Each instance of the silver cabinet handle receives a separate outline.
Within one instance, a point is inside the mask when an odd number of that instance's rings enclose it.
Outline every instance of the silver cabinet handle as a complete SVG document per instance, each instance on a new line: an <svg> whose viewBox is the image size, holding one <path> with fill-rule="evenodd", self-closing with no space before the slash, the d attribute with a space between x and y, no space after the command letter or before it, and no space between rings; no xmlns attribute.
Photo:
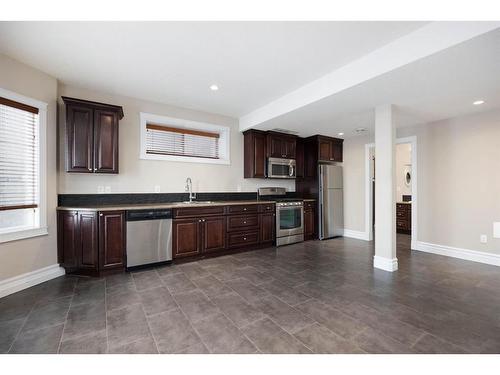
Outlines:
<svg viewBox="0 0 500 375"><path fill-rule="evenodd" d="M245 241L248 239L245 237L242 239Z"/></svg>
<svg viewBox="0 0 500 375"><path fill-rule="evenodd" d="M246 224L248 222L244 221L243 220L243 224Z"/></svg>
<svg viewBox="0 0 500 375"><path fill-rule="evenodd" d="M103 215L103 213L100 213L99 216L102 217Z"/></svg>
<svg viewBox="0 0 500 375"><path fill-rule="evenodd" d="M87 170L92 171L92 168L90 167L87 168L89 169Z"/></svg>
<svg viewBox="0 0 500 375"><path fill-rule="evenodd" d="M245 211L248 209L246 208L242 209Z"/></svg>

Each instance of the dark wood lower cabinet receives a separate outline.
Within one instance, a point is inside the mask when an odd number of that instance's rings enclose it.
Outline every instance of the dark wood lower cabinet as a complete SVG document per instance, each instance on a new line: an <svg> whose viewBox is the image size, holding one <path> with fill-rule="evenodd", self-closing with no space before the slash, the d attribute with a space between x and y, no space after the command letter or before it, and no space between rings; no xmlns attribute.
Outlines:
<svg viewBox="0 0 500 375"><path fill-rule="evenodd" d="M317 227L316 223L317 221L317 217L316 202L307 201L304 205L304 240L308 240L317 238Z"/></svg>
<svg viewBox="0 0 500 375"><path fill-rule="evenodd" d="M212 254L236 250L240 248L248 248L271 245L275 240L275 205L268 202L256 205L233 205L224 207L220 206L216 209L212 207L208 208L184 208L174 209L173 218L173 259L179 259Z"/></svg>
<svg viewBox="0 0 500 375"><path fill-rule="evenodd" d="M172 228L173 234L173 258L179 258L197 255L200 255L200 239L201 235L200 230L200 218L194 218L192 219L179 219L173 220Z"/></svg>
<svg viewBox="0 0 500 375"><path fill-rule="evenodd" d="M272 243L275 239L276 226L275 221L275 213L273 212L274 213L269 213L261 214L261 236L260 238L262 243Z"/></svg>
<svg viewBox="0 0 500 375"><path fill-rule="evenodd" d="M126 264L126 220L124 211L108 211L99 213L99 262L100 270L115 269L123 269Z"/></svg>
<svg viewBox="0 0 500 375"><path fill-rule="evenodd" d="M225 230L226 226L226 217L208 217L203 219L201 223L202 229L202 252L214 252L224 250L226 246Z"/></svg>
<svg viewBox="0 0 500 375"><path fill-rule="evenodd" d="M98 232L97 221L97 212L80 212L78 215L79 223L78 227L79 231L78 238L80 247L78 253L79 257L78 268L88 269L97 271L99 267L98 242L97 241Z"/></svg>
<svg viewBox="0 0 500 375"><path fill-rule="evenodd" d="M68 211L60 210L58 214L58 260L60 264L69 273L88 275L99 275L105 272L115 270L124 270L126 263L126 232L125 211L111 211L99 212L82 210L78 211Z"/></svg>

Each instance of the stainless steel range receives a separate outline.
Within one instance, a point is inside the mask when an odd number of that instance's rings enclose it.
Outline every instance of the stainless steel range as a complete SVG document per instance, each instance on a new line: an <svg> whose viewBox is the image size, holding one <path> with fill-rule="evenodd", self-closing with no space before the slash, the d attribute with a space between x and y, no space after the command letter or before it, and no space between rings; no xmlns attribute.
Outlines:
<svg viewBox="0 0 500 375"><path fill-rule="evenodd" d="M286 198L286 189L284 188L272 187L274 188L259 188L258 192L260 200L272 200L276 201L276 246L280 246L304 241L303 207L303 200L294 198Z"/></svg>

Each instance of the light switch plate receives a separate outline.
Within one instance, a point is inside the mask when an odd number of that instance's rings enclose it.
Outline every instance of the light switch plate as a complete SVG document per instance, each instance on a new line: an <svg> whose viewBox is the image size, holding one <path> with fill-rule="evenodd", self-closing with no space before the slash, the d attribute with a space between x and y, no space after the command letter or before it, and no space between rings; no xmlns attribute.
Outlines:
<svg viewBox="0 0 500 375"><path fill-rule="evenodd" d="M484 244L488 243L487 242L487 236L486 234L482 234L481 236L480 234L480 242Z"/></svg>
<svg viewBox="0 0 500 375"><path fill-rule="evenodd" d="M109 186L105 186L105 191L106 193L110 193L111 191L111 187Z"/></svg>
<svg viewBox="0 0 500 375"><path fill-rule="evenodd" d="M154 192L156 193L160 193L160 185L155 185L154 188Z"/></svg>
<svg viewBox="0 0 500 375"><path fill-rule="evenodd" d="M100 193L104 193L104 186L100 185L97 187L97 192Z"/></svg>

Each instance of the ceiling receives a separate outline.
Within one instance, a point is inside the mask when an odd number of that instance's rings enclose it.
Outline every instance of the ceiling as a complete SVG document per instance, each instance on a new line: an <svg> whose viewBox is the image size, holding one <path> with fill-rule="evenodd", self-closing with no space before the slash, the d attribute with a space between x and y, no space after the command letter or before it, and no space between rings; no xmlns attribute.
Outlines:
<svg viewBox="0 0 500 375"><path fill-rule="evenodd" d="M378 105L391 103L397 107L396 124L401 127L425 123L468 114L500 108L500 28L417 61L348 89L265 122L256 127L263 129L284 128L305 136L316 134L336 135L340 132L344 133L343 138L357 135L355 128L364 127L370 132L374 132L374 108ZM478 99L485 99L485 104L478 106L471 104Z"/></svg>
<svg viewBox="0 0 500 375"><path fill-rule="evenodd" d="M0 52L54 76L64 83L91 89L237 117L244 115L293 90L425 25L425 22L0 22ZM217 84L220 89L216 92L210 91L210 84Z"/></svg>
<svg viewBox="0 0 500 375"><path fill-rule="evenodd" d="M0 22L0 52L50 74L64 83L100 91L185 107L240 118L260 109L329 75L356 64L360 60L389 46L404 56L413 48L411 36L432 28L435 23L419 22ZM361 127L374 131L374 106L390 103L398 107L397 126L409 126L500 107L500 28L437 52L344 89L336 93L258 123L256 127L263 129L285 128L304 136L315 134L336 135L343 131L344 138L356 135L355 129ZM479 106L471 105L475 99L486 99L486 104ZM208 88L215 83L220 89L214 92Z"/></svg>

